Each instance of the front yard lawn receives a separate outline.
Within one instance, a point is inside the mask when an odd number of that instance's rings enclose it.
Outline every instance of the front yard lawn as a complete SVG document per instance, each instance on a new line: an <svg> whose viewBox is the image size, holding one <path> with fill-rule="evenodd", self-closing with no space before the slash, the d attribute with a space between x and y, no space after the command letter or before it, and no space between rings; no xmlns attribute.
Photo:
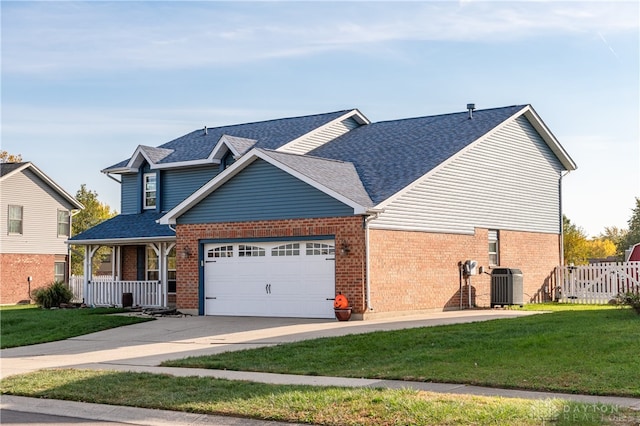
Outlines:
<svg viewBox="0 0 640 426"><path fill-rule="evenodd" d="M640 397L640 317L630 308L565 306L552 313L474 323L421 328L317 339L282 345L165 362L166 366L255 371L294 374L462 383L484 386L601 395Z"/></svg>
<svg viewBox="0 0 640 426"><path fill-rule="evenodd" d="M121 309L107 308L77 309L42 309L32 305L20 305L18 306L5 306L0 309L0 349L8 348L62 340L103 330L151 320L147 318L109 315L125 311Z"/></svg>
<svg viewBox="0 0 640 426"><path fill-rule="evenodd" d="M444 394L412 390L299 386L284 386L196 377L180 377L143 373L77 370L44 370L26 375L10 377L0 382L0 392L40 398L69 400L199 413L334 426L358 425L367 426L390 425L541 425L545 424L582 426L610 424L615 425L636 425L640 418L640 413L614 406L576 403L557 399L537 400Z"/></svg>
<svg viewBox="0 0 640 426"><path fill-rule="evenodd" d="M554 307L555 313L513 319L348 336L307 341L279 346L184 360L167 363L173 365L306 374L460 382L495 386L601 394L640 396L640 317L628 309L583 308L575 307ZM491 425L500 424L536 425L552 423L556 425L636 425L640 419L640 412L611 406L578 403L555 399L540 400L443 394L411 390L298 386L284 386L196 377L181 377L144 373L65 369L40 371L6 378L0 382L0 393L42 398L70 400L323 425L442 425L465 424ZM128 319L127 317L94 315L100 317Z"/></svg>

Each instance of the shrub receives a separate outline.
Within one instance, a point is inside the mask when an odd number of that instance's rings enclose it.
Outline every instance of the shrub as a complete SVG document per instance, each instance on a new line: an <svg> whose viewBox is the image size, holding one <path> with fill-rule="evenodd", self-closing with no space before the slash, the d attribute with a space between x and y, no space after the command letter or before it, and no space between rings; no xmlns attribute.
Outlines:
<svg viewBox="0 0 640 426"><path fill-rule="evenodd" d="M73 294L64 282L57 281L46 287L42 287L32 291L32 297L36 304L44 308L59 307L61 303L68 303L73 298Z"/></svg>
<svg viewBox="0 0 640 426"><path fill-rule="evenodd" d="M626 293L618 295L618 304L631 306L640 316L640 293L626 292Z"/></svg>

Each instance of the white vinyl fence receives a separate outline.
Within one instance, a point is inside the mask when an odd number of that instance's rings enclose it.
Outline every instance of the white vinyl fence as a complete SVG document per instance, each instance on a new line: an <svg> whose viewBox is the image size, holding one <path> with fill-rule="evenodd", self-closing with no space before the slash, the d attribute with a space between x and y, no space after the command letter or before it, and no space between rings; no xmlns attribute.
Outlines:
<svg viewBox="0 0 640 426"><path fill-rule="evenodd" d="M556 269L558 287L556 298L559 302L569 303L598 304L605 304L616 298L620 294L628 292L640 293L640 262L618 262L587 265L571 266L563 266Z"/></svg>
<svg viewBox="0 0 640 426"><path fill-rule="evenodd" d="M161 281L119 281L110 276L95 276L89 281L87 295L84 294L84 276L71 276L69 282L69 286L74 295L73 301L78 303L83 302L89 306L121 306L123 302L123 293L131 293L134 306L151 307L162 307L164 304L164 297Z"/></svg>

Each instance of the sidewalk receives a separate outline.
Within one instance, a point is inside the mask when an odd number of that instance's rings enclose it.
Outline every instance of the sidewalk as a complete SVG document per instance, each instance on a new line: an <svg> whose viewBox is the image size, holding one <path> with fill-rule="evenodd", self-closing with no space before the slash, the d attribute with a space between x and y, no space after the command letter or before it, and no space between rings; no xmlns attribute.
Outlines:
<svg viewBox="0 0 640 426"><path fill-rule="evenodd" d="M434 392L535 399L557 398L588 403L603 403L640 410L640 399L552 393L488 388L467 385L311 376L162 367L157 366L163 361L167 360L284 343L320 337L337 336L366 332L489 320L535 314L535 312L502 310L441 312L409 317L346 322L276 318L193 317L175 318L160 318L154 321L108 330L58 342L1 350L0 377L48 368L108 369L122 371L147 372L180 376L203 376L234 380L246 380L266 383L323 386L409 388ZM25 412L37 412L146 425L189 424L250 425L278 424L273 422L250 423L245 419L198 415L123 407L107 406L6 396L2 396L1 408Z"/></svg>

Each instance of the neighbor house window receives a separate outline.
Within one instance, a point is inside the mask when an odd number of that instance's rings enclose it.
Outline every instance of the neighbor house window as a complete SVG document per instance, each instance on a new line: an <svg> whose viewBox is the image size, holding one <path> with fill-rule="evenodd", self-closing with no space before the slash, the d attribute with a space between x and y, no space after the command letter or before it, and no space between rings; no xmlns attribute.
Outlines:
<svg viewBox="0 0 640 426"><path fill-rule="evenodd" d="M70 216L68 211L64 210L57 210L57 234L59 238L64 236L68 237L70 234Z"/></svg>
<svg viewBox="0 0 640 426"><path fill-rule="evenodd" d="M489 266L495 266L499 265L499 234L498 230L489 230L488 235Z"/></svg>
<svg viewBox="0 0 640 426"><path fill-rule="evenodd" d="M157 194L156 175L155 173L148 173L144 175L144 209L151 209L156 207Z"/></svg>
<svg viewBox="0 0 640 426"><path fill-rule="evenodd" d="M23 207L15 205L8 205L8 234L23 234Z"/></svg>
<svg viewBox="0 0 640 426"><path fill-rule="evenodd" d="M65 282L66 274L66 262L55 262L54 265L54 281L57 282Z"/></svg>
<svg viewBox="0 0 640 426"><path fill-rule="evenodd" d="M151 247L147 247L146 254L147 252L146 259L146 280L151 281L159 281L159 261L158 256L155 250Z"/></svg>

